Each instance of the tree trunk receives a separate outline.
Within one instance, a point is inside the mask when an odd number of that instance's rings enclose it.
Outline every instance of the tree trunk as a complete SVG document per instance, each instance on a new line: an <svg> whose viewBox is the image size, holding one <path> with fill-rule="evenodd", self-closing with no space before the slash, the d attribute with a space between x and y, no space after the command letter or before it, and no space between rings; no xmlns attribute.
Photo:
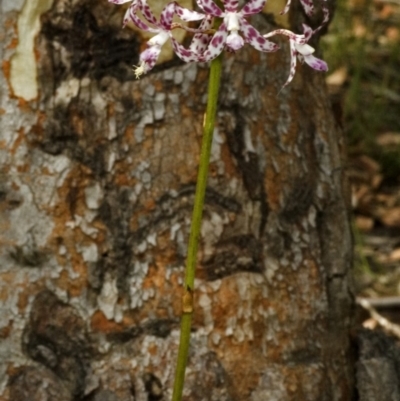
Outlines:
<svg viewBox="0 0 400 401"><path fill-rule="evenodd" d="M135 31L120 28L123 9L98 0L42 0L2 1L2 128L0 144L1 172L0 338L0 400L25 401L65 400L116 401L170 400L179 334L180 296L199 155L206 95L207 66L169 61L141 80L135 80L130 67L144 42ZM226 55L205 208L195 294L195 315L184 400L319 401L352 400L354 383L350 336L350 319L353 302L349 286L351 242L341 164L342 135L334 121L322 74L300 65L294 82L278 94L289 73L289 51L287 42L282 42L283 50L273 54L261 54L248 47L234 55ZM270 27L264 17L257 18L260 29Z"/></svg>

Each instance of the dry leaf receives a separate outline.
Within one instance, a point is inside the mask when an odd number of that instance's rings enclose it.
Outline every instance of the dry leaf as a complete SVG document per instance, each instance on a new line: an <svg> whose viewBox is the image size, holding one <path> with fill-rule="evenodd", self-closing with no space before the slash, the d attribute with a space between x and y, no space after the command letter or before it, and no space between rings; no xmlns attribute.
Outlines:
<svg viewBox="0 0 400 401"><path fill-rule="evenodd" d="M400 132L386 132L386 133L379 135L376 139L376 143L381 146L385 146L400 145Z"/></svg>
<svg viewBox="0 0 400 401"><path fill-rule="evenodd" d="M361 38L365 36L368 31L365 25L361 19L359 18L354 18L353 25L353 32L355 37Z"/></svg>
<svg viewBox="0 0 400 401"><path fill-rule="evenodd" d="M389 257L391 261L400 261L400 248L397 248L395 249L391 252Z"/></svg>
<svg viewBox="0 0 400 401"><path fill-rule="evenodd" d="M363 322L363 327L367 329L374 330L377 326L378 324L376 320L372 318L368 319Z"/></svg>
<svg viewBox="0 0 400 401"><path fill-rule="evenodd" d="M380 219L386 226L393 227L400 227L400 207L394 207L394 208L387 210L383 211L382 216L381 214Z"/></svg>
<svg viewBox="0 0 400 401"><path fill-rule="evenodd" d="M355 223L357 228L361 231L363 232L367 232L371 230L372 229L374 225L374 221L372 218L363 216L357 216L355 219Z"/></svg>
<svg viewBox="0 0 400 401"><path fill-rule="evenodd" d="M376 173L380 171L381 168L379 164L375 160L368 156L364 155L363 155L358 158L358 162L360 163L362 168L372 173Z"/></svg>
<svg viewBox="0 0 400 401"><path fill-rule="evenodd" d="M386 19L392 16L396 11L392 4L384 4L379 13L379 17L382 19Z"/></svg>
<svg viewBox="0 0 400 401"><path fill-rule="evenodd" d="M399 40L400 38L400 32L398 28L394 27L388 27L386 31L386 35L389 41L390 41L394 42Z"/></svg>
<svg viewBox="0 0 400 401"><path fill-rule="evenodd" d="M396 197L392 195L386 194L377 194L376 197L375 196L377 202L382 204L389 208L393 207L395 205L396 201Z"/></svg>
<svg viewBox="0 0 400 401"><path fill-rule="evenodd" d="M367 195L370 191L370 187L367 185L361 185L357 188L354 188L353 191L353 195L356 199L357 203L361 201L361 199Z"/></svg>
<svg viewBox="0 0 400 401"><path fill-rule="evenodd" d="M338 86L342 86L346 80L348 76L348 72L347 67L342 67L338 69L337 69L331 74L327 76L326 81L327 85Z"/></svg>
<svg viewBox="0 0 400 401"><path fill-rule="evenodd" d="M373 189L377 189L380 185L383 179L383 175L381 174L374 174L371 181L371 186Z"/></svg>

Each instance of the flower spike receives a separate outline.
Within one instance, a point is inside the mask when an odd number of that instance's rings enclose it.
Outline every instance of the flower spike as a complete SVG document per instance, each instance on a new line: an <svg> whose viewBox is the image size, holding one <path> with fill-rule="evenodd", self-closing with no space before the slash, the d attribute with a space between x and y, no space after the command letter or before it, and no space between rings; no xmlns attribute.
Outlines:
<svg viewBox="0 0 400 401"><path fill-rule="evenodd" d="M147 0L108 0L112 3L117 4L131 3L124 16L124 25L129 21L133 22L138 28L155 35L147 42L147 48L140 54L139 65L135 67L135 74L137 78L151 70L155 65L160 54L162 46L169 40L171 40L174 51L184 62L207 62L213 60L224 50L234 52L240 50L246 42L259 51L266 52L272 52L280 49L277 44L268 40L272 36L279 34L289 37L291 60L289 76L284 86L288 85L294 77L297 61L304 62L317 71L327 71L327 64L313 55L314 50L308 43L312 35L320 31L329 19L329 13L325 0L322 5L323 17L322 23L315 31L303 24L303 34L297 34L285 29L278 29L263 35L247 21L247 17L262 12L267 0L248 0L239 11L239 0L221 0L221 7L212 0L196 0L201 12L187 9L181 6L175 1L168 3L162 11L159 20L155 17L147 3ZM172 29L181 28L194 35L190 47L186 48L175 40L171 33ZM313 0L299 0L308 16L314 12ZM187 26L172 21L175 16L186 22L199 21L199 27ZM217 30L213 30L213 22L215 18L222 20ZM287 12L292 0L288 0L282 14ZM139 12L143 15L144 19L138 17Z"/></svg>

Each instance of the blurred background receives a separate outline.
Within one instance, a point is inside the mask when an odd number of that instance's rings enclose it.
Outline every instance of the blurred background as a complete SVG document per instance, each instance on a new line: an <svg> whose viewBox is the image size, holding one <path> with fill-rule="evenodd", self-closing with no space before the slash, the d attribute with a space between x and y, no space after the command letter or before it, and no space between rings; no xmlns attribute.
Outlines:
<svg viewBox="0 0 400 401"><path fill-rule="evenodd" d="M351 199L353 214L355 285L358 296L382 299L374 304L381 309L397 309L398 313L392 313L390 318L400 323L400 0L338 0L336 13L328 34L323 37L324 58L331 67L327 80L336 117L341 124L346 135L348 155L344 164L352 189Z"/></svg>

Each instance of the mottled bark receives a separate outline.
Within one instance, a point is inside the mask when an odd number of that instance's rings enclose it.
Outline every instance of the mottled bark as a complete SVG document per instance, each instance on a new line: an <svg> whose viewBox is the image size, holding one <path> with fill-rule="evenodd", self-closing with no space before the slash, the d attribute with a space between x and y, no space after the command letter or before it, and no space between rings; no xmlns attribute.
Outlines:
<svg viewBox="0 0 400 401"><path fill-rule="evenodd" d="M387 336L381 332L375 332L368 330L362 330L358 333L357 342L359 358L356 367L356 385L360 401L373 401L377 400L384 401L400 401L400 385L399 381L400 373L400 348L394 339Z"/></svg>
<svg viewBox="0 0 400 401"><path fill-rule="evenodd" d="M208 73L206 65L182 65L175 59L137 82L129 67L135 61L142 42L137 33L120 29L122 10L103 1L51 1L36 15L16 2L2 1L3 50L0 158L1 162L0 339L0 400L91 400L96 401L169 400L178 344L181 287L199 153ZM234 56L226 55L199 255L193 336L184 400L318 401L351 400L354 392L353 364L350 343L350 319L353 302L349 287L351 244L341 163L341 135L333 118L323 76L301 65L293 83L277 95L288 74L288 44L282 43L284 50L274 54L260 54L248 47ZM28 35L21 27L21 19L28 27ZM20 48L22 39L33 44ZM269 26L260 16L259 26Z"/></svg>

